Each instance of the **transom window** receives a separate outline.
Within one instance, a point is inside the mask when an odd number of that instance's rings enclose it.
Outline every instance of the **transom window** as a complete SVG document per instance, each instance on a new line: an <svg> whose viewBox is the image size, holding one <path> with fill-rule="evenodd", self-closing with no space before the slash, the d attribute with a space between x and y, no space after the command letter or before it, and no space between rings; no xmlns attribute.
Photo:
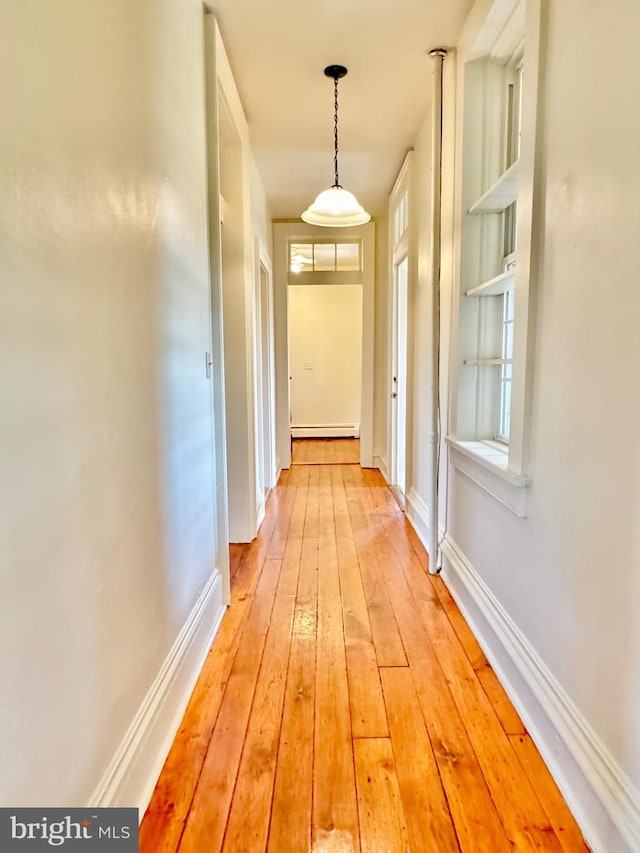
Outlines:
<svg viewBox="0 0 640 853"><path fill-rule="evenodd" d="M349 271L358 271L362 270L361 253L361 244L357 242L300 242L290 244L289 263L290 272L294 273L322 271L326 272Z"/></svg>

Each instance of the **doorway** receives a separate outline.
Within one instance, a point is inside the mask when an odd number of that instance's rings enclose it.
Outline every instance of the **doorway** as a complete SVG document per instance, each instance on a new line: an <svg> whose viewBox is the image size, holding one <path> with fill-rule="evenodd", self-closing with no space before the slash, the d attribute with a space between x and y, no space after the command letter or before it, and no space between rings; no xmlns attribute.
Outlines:
<svg viewBox="0 0 640 853"><path fill-rule="evenodd" d="M213 353L206 366L215 381L215 451L218 546L216 560L225 565L227 594L229 589L228 560L228 542L243 543L252 541L257 532L258 500L255 394L256 372L254 320L256 280L252 271L254 244L250 229L251 184L248 157L248 128L214 16L204 9L206 126L211 294L213 314Z"/></svg>
<svg viewBox="0 0 640 853"><path fill-rule="evenodd" d="M276 467L275 462L275 410L274 333L271 265L266 251L257 237L255 254L257 259L256 277L255 336L255 402L256 424L256 472L258 515L257 522L259 527L264 517L266 502L270 489L275 486Z"/></svg>
<svg viewBox="0 0 640 853"><path fill-rule="evenodd" d="M359 439L359 462L364 467L373 467L374 254L375 228L373 222L355 229L321 229L301 223L276 223L274 228L275 244L275 318L276 352L276 449L278 470L291 466L292 440L303 439L324 440Z"/></svg>
<svg viewBox="0 0 640 853"><path fill-rule="evenodd" d="M360 431L362 379L362 286L357 284L327 285L289 285L288 324L290 378L291 431L293 438L358 438Z"/></svg>

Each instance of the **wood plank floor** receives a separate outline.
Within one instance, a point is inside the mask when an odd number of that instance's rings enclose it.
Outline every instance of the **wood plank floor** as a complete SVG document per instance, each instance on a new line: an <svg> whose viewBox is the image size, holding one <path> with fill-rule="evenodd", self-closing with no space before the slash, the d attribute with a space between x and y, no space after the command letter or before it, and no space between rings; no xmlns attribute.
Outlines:
<svg viewBox="0 0 640 853"><path fill-rule="evenodd" d="M352 438L307 439L292 439L292 465L311 464L359 464L360 458L360 440Z"/></svg>
<svg viewBox="0 0 640 853"><path fill-rule="evenodd" d="M284 474L268 499L267 514L257 539L249 546L231 546L233 599L203 670L141 826L141 852L309 853L407 853L499 853L503 851L587 851L582 836L528 734L442 581L426 573L428 558L377 471L364 471L357 465L297 465Z"/></svg>

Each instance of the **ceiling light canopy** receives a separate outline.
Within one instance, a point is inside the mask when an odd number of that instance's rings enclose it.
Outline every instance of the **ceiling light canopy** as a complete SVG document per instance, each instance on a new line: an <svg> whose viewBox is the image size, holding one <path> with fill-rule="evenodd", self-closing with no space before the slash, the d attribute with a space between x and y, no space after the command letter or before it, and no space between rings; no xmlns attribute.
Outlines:
<svg viewBox="0 0 640 853"><path fill-rule="evenodd" d="M335 181L333 185L319 194L311 206L301 214L302 220L310 224L325 227L353 227L367 223L371 217L358 202L354 195L342 187L339 182L338 159L338 81L347 74L347 68L340 65L330 65L324 69L324 74L334 80L334 169Z"/></svg>

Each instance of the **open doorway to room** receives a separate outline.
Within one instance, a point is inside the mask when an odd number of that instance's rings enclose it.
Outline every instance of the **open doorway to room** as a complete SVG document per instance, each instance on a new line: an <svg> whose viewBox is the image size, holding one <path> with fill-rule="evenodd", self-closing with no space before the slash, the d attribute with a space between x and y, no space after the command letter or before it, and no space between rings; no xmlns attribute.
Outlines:
<svg viewBox="0 0 640 853"><path fill-rule="evenodd" d="M218 90L218 114L222 290L224 342L225 396L229 533L231 542L250 542L256 534L260 509L258 498L259 489L256 480L256 459L257 455L255 397L256 338L251 329L253 308L252 290L254 286L247 263L247 257L251 252L251 240L246 223L246 209L249 203L244 176L244 161L245 144L239 126L240 120L234 113L225 92Z"/></svg>
<svg viewBox="0 0 640 853"><path fill-rule="evenodd" d="M277 402L277 450L280 467L287 468L293 463L359 463L365 468L373 465L373 384L374 224L352 229L326 229L295 223L277 223L275 229L276 286Z"/></svg>
<svg viewBox="0 0 640 853"><path fill-rule="evenodd" d="M325 273L361 273L361 242L332 242L290 243L290 273L288 292L288 325L292 461L310 463L346 463L353 460L355 451L358 459L362 396L362 284L328 279ZM296 275L307 273L302 284L296 284Z"/></svg>
<svg viewBox="0 0 640 853"><path fill-rule="evenodd" d="M255 327L254 331L255 345L255 373L256 457L256 471L258 514L258 525L263 521L266 503L270 489L275 485L276 470L275 451L275 418L274 333L272 281L271 265L267 253L257 238L255 254L257 259L256 284Z"/></svg>

